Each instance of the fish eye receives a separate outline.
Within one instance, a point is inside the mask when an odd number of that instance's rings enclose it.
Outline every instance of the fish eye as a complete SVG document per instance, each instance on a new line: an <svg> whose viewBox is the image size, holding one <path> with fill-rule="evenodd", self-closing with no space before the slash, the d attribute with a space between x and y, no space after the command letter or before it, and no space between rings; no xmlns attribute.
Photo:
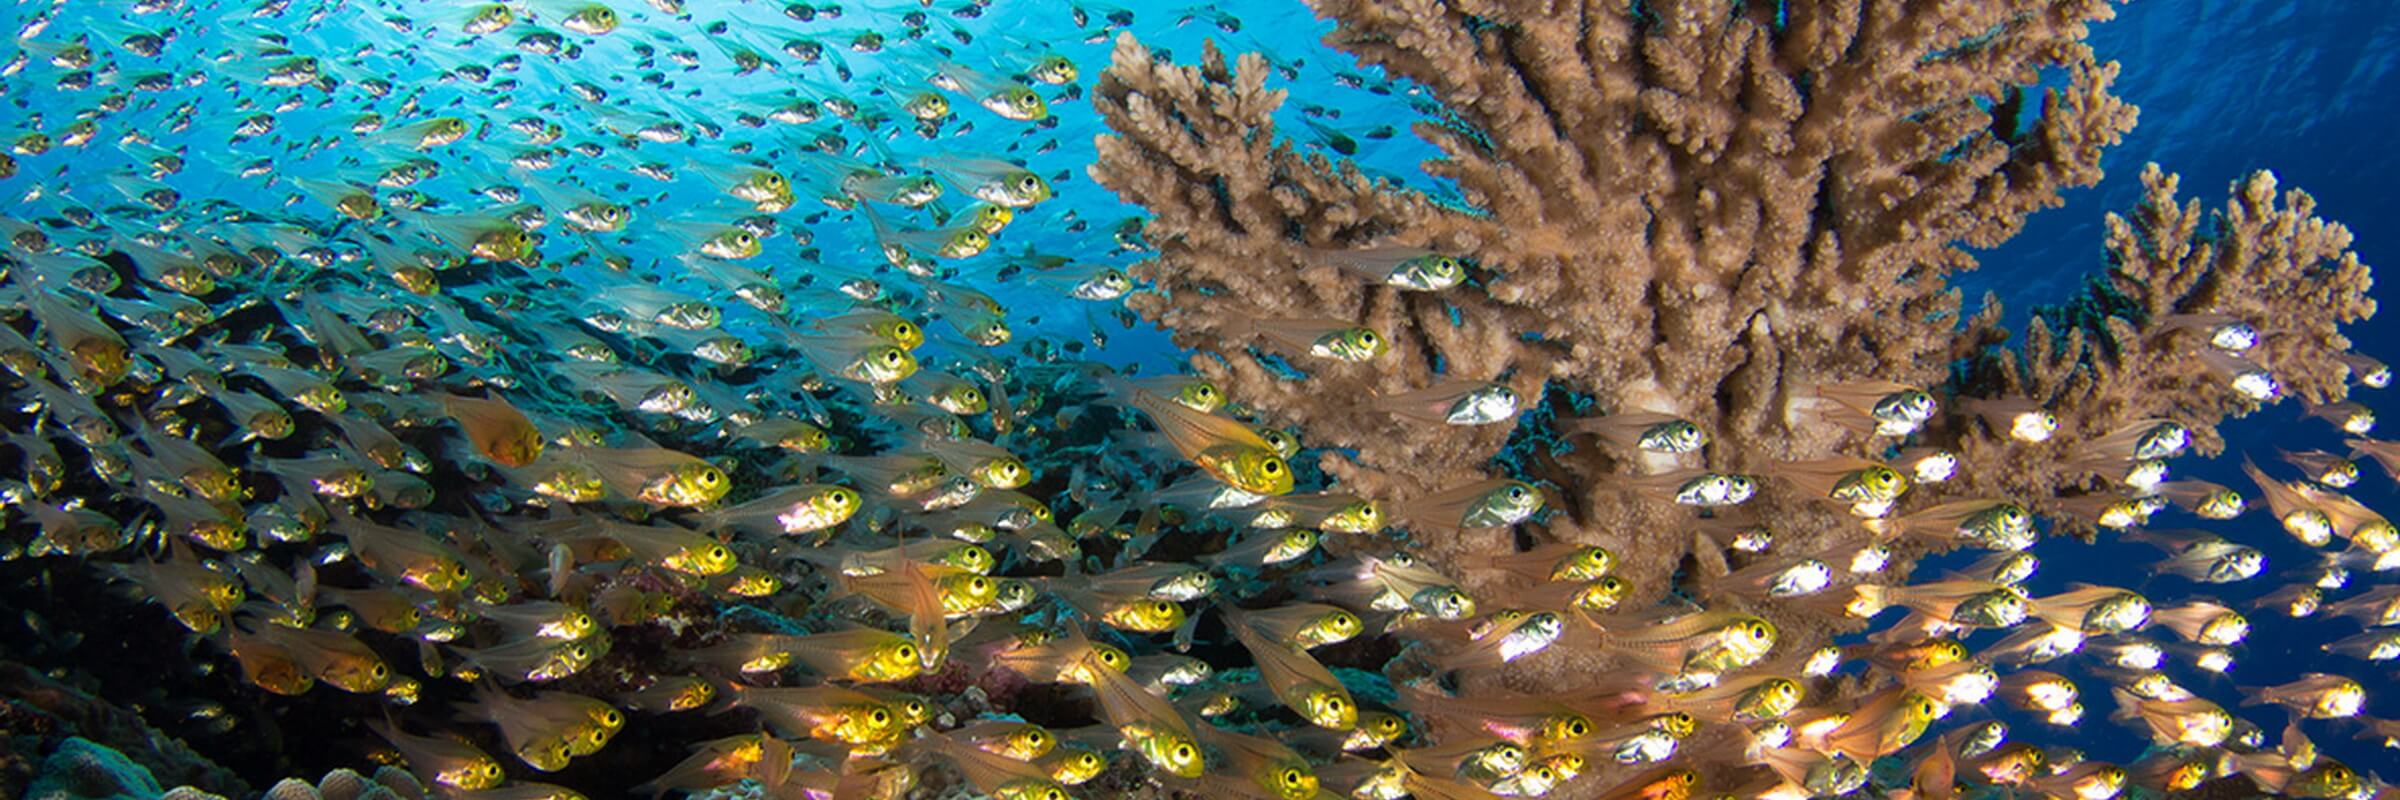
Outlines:
<svg viewBox="0 0 2400 800"><path fill-rule="evenodd" d="M1039 188L1040 184L1038 177L1030 175L1027 175L1019 181L1020 188L1025 191L1031 191Z"/></svg>
<svg viewBox="0 0 2400 800"><path fill-rule="evenodd" d="M869 716L870 722L876 725L883 725L888 723L891 717L888 711L878 709L871 712Z"/></svg>
<svg viewBox="0 0 2400 800"><path fill-rule="evenodd" d="M895 653L901 660L914 660L917 656L917 650L911 645L904 644L895 649Z"/></svg>
<svg viewBox="0 0 2400 800"><path fill-rule="evenodd" d="M887 364L898 365L901 361L901 354L897 351L887 350L884 354L883 359Z"/></svg>
<svg viewBox="0 0 2400 800"><path fill-rule="evenodd" d="M1367 345L1371 346L1378 343L1380 337L1376 334L1372 332L1362 332L1360 339L1361 343Z"/></svg>
<svg viewBox="0 0 2400 800"><path fill-rule="evenodd" d="M600 720L604 726L613 728L622 725L624 721L622 713L613 709L605 711L601 716Z"/></svg>
<svg viewBox="0 0 2400 800"><path fill-rule="evenodd" d="M1523 488L1512 486L1507 493L1508 499L1515 500L1522 500L1526 494Z"/></svg>
<svg viewBox="0 0 2400 800"><path fill-rule="evenodd" d="M501 771L499 767L496 763L488 762L481 765L478 771L485 776L490 777L497 777Z"/></svg>
<svg viewBox="0 0 2400 800"><path fill-rule="evenodd" d="M370 669L369 673L372 678L379 679L388 677L389 673L389 669L387 665L381 663L377 663Z"/></svg>
<svg viewBox="0 0 2400 800"><path fill-rule="evenodd" d="M990 582L982 577L978 577L970 580L969 585L970 590L977 593L980 593L990 589Z"/></svg>
<svg viewBox="0 0 2400 800"><path fill-rule="evenodd" d="M709 548L707 556L710 560L721 560L731 557L729 552L725 547L718 546Z"/></svg>
<svg viewBox="0 0 2400 800"><path fill-rule="evenodd" d="M1571 736L1580 737L1588 734L1588 723L1584 720L1580 719L1576 719L1569 722L1567 729Z"/></svg>
<svg viewBox="0 0 2400 800"><path fill-rule="evenodd" d="M1749 626L1750 635L1753 639L1764 640L1771 636L1767 628L1763 623L1754 623Z"/></svg>
<svg viewBox="0 0 2400 800"><path fill-rule="evenodd" d="M1281 782L1286 786L1297 787L1303 783L1304 777L1298 769L1288 768L1280 772Z"/></svg>
<svg viewBox="0 0 2400 800"><path fill-rule="evenodd" d="M1194 753L1192 746L1178 744L1172 755L1174 760L1181 761L1187 760L1193 757Z"/></svg>
<svg viewBox="0 0 2400 800"><path fill-rule="evenodd" d="M1268 460L1262 464L1261 471L1269 475L1275 475L1282 471L1282 464L1276 460Z"/></svg>

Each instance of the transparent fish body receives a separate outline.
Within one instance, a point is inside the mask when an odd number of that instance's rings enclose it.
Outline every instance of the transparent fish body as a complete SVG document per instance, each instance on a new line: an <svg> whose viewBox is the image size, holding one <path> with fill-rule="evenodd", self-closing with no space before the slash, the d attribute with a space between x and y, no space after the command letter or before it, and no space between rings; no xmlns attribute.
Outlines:
<svg viewBox="0 0 2400 800"><path fill-rule="evenodd" d="M691 387L680 379L638 368L613 364L581 362L554 362L546 366L580 390L607 398L626 410L662 414L678 414L694 407L697 400Z"/></svg>
<svg viewBox="0 0 2400 800"><path fill-rule="evenodd" d="M1152 420L1180 452L1215 477L1234 487L1257 494L1273 496L1288 493L1292 487L1291 471L1279 455L1251 430L1230 419L1195 411L1145 392L1137 392L1132 402Z"/></svg>
<svg viewBox="0 0 2400 800"><path fill-rule="evenodd" d="M501 466L499 470L509 484L539 495L571 503L596 502L606 497L609 491L603 477L596 468L571 456L552 453L522 467Z"/></svg>
<svg viewBox="0 0 2400 800"><path fill-rule="evenodd" d="M871 336L850 335L846 336L806 337L794 340L799 349L823 370L842 378L874 384L889 384L896 383L916 373L921 365L908 349Z"/></svg>
<svg viewBox="0 0 2400 800"><path fill-rule="evenodd" d="M425 590L439 593L456 590L466 585L471 578L462 556L447 544L431 539L419 532L386 526L345 515L337 515L334 530L347 538L352 552L368 567Z"/></svg>
<svg viewBox="0 0 2400 800"><path fill-rule="evenodd" d="M28 294L25 301L53 345L64 356L78 378L102 386L113 384L122 379L130 365L130 351L123 338L89 311L78 307L61 297L38 291Z"/></svg>
<svg viewBox="0 0 2400 800"><path fill-rule="evenodd" d="M1017 121L1040 121L1050 116L1047 103L1029 87L993 76L949 61L936 61L931 67L928 82L942 89L967 95L975 99L979 105L1002 117Z"/></svg>
<svg viewBox="0 0 2400 800"><path fill-rule="evenodd" d="M2113 587L2083 586L2060 594L2037 598L2032 601L2034 615L2054 624L2072 626L2089 634L2123 633L2138 627L2152 618L2152 607L2148 600L2139 594Z"/></svg>
<svg viewBox="0 0 2400 800"><path fill-rule="evenodd" d="M578 459L592 467L613 492L651 504L663 506L698 506L712 503L723 497L730 488L730 482L723 470L699 458L663 448L631 448L627 449L585 448L574 454Z"/></svg>
<svg viewBox="0 0 2400 800"><path fill-rule="evenodd" d="M1610 649L1667 671L1717 673L1752 665L1765 656L1777 639L1775 627L1762 618L1730 612L1703 612L1640 627L1610 628L1607 632Z"/></svg>
<svg viewBox="0 0 2400 800"><path fill-rule="evenodd" d="M471 791L489 789L499 786L504 776L500 763L474 747L444 738L416 736L396 730L387 723L368 721L367 725L399 751L413 773L426 782L454 789Z"/></svg>
<svg viewBox="0 0 2400 800"><path fill-rule="evenodd" d="M1321 664L1305 653L1282 642L1268 640L1242 625L1232 625L1234 636L1257 658L1262 679L1284 704L1318 727L1348 731L1356 725L1357 706L1346 688Z"/></svg>
<svg viewBox="0 0 2400 800"><path fill-rule="evenodd" d="M856 491L847 487L819 484L802 484L771 491L750 501L709 512L704 518L709 526L723 526L758 535L796 535L814 533L835 527L850 519L861 506L861 498Z"/></svg>
<svg viewBox="0 0 2400 800"><path fill-rule="evenodd" d="M1700 508L1716 508L1737 505L1748 501L1758 490L1757 478L1746 475L1693 470L1685 470L1660 474L1620 479L1625 487L1641 495L1672 503Z"/></svg>
<svg viewBox="0 0 2400 800"><path fill-rule="evenodd" d="M900 718L884 703L862 692L830 685L792 688L765 688L737 687L731 698L736 705L757 710L769 726L787 736L822 739L855 746L870 745L889 739L899 731Z"/></svg>
<svg viewBox="0 0 2400 800"><path fill-rule="evenodd" d="M1666 414L1636 411L1595 417L1563 418L1560 423L1561 432L1590 434L1621 448L1673 455L1694 452L1707 445L1708 437L1705 431L1689 421Z"/></svg>
<svg viewBox="0 0 2400 800"><path fill-rule="evenodd" d="M1466 277L1465 264L1461 259L1427 249L1401 246L1384 246L1352 250L1308 250L1305 254L1309 261L1325 263L1407 291L1442 291L1459 285Z"/></svg>
<svg viewBox="0 0 2400 800"><path fill-rule="evenodd" d="M1412 521L1441 528L1475 528L1512 525L1529 518L1540 510L1544 503L1542 492L1531 484L1508 479L1492 479L1461 487L1415 501L1405 505L1400 515Z"/></svg>

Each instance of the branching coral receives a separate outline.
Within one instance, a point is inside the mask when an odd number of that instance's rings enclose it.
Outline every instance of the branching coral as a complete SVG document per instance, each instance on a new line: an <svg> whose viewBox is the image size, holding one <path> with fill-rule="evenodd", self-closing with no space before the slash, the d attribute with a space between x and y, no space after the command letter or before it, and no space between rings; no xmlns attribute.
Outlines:
<svg viewBox="0 0 2400 800"><path fill-rule="evenodd" d="M1447 155L1424 168L1457 184L1473 208L1449 207L1277 139L1264 61L1207 51L1198 67L1167 66L1124 37L1094 96L1117 135L1101 140L1095 178L1155 215L1147 231L1159 254L1134 272L1157 288L1133 302L1186 345L1217 354L1193 364L1264 418L1300 426L1347 489L1397 504L1485 477L1505 426L1442 428L1380 412L1365 400L1460 378L1498 380L1562 413L1674 415L1710 431L1707 468L1774 477L1832 457L1890 458L1900 445L1948 448L1961 456L1960 479L1910 492L1897 515L1964 498L2007 498L2053 514L2084 508L2070 498L2105 495L2090 450L2129 425L2170 418L2197 430L2204 450L2219 419L2257 407L2226 385L2231 359L2192 338L2189 320L2217 313L2268 329L2254 357L2296 395L2321 402L2343 394L2340 324L2373 312L2345 230L2314 218L2306 194L2277 198L2272 177L2251 178L2220 213L2177 202L2173 179L2149 173L2150 198L2131 219L2111 217L2112 272L2097 296L2035 322L2019 352L2006 349L1995 304L1968 321L1945 278L2018 230L2025 216L2100 178L2100 154L2134 124L2136 109L2109 93L2117 65L2097 63L2083 41L2087 25L2112 15L2105 0L1982 2L1530 2L1322 0L1336 46L1432 90L1454 116L1416 129ZM1874 529L1797 481L1769 480L1755 500L1715 522L1633 487L1632 478L1700 465L1582 444L1542 447L1515 471L1551 483L1557 501L1536 535L1612 547L1640 599L1676 589L1737 605L1694 577L1723 574L1729 524L1765 524L1781 553L1831 554L1872 542ZM1310 362L1306 381L1260 363L1243 319L1331 316L1354 321L1388 336L1392 352L1362 364ZM1471 259L1476 280L1445 292L1401 292L1325 263L1327 250L1409 246ZM1828 393L1872 381L1936 389L1942 413L1909 442L1834 423ZM2041 404L2066 422L2046 443L2023 443L1977 418L1975 400ZM1461 564L1514 545L1506 534L1485 530L1420 537L1437 562ZM1782 604L1765 611L1803 649L1838 615L1838 605ZM1582 666L1559 658L1515 675L1530 682ZM1466 574L1470 586L1506 579Z"/></svg>
<svg viewBox="0 0 2400 800"><path fill-rule="evenodd" d="M2061 511L2054 496L2089 479L2072 468L2074 450L2111 431L2148 420L2172 420L2193 429L2201 453L2221 450L2212 428L2221 420L2253 410L2258 403L2228 389L2227 360L2175 319L2220 316L2257 324L2266 334L2243 358L2270 371L2284 394L2322 405L2345 398L2351 375L2339 356L2351 346L2339 327L2373 315L2368 268L2357 261L2348 229L2313 216L2314 200L2296 189L2279 197L2273 174L2258 172L2233 186L2233 196L2221 210L2204 210L2198 201L2177 201L2178 179L2150 164L2142 176L2147 194L2131 219L2113 214L2108 219L2109 274L2072 305L2046 310L2030 324L2021 353L1986 345L2004 338L1990 303L1959 340L1960 355L1971 360L1964 383L1977 393L2029 397L2073 420L2078 432L2039 445L1974 433L1958 437L1966 463L2018 468L1972 470L1960 483L1975 490L2026 498L2040 511Z"/></svg>
<svg viewBox="0 0 2400 800"><path fill-rule="evenodd" d="M1732 470L1827 453L1832 439L1818 427L1786 424L1782 401L1816 382L1872 377L1920 384L1941 379L1942 320L1958 308L1939 278L1973 262L1961 248L2002 240L2030 209L2056 204L2059 189L2096 180L2099 151L2133 123L2133 110L2106 92L2115 67L2095 64L2080 42L2084 23L2108 15L2105 2L1950 4L1937 14L1880 3L1860 14L1839 3L1793 3L1779 26L1773 4L1749 4L1729 16L1715 3L1506 7L1473 3L1327 4L1322 10L1343 22L1335 43L1435 90L1458 115L1458 126L1418 126L1450 155L1427 169L1455 181L1484 212L1447 208L1274 141L1271 114L1280 100L1254 61L1230 73L1217 55L1197 71L1156 65L1138 45L1124 40L1096 98L1120 137L1102 141L1098 179L1158 215L1151 232L1163 252L1143 273L1163 290L1140 306L1194 345L1228 352L1222 319L1334 312L1391 334L1395 358L1319 372L1308 385L1280 382L1239 358L1217 368L1250 404L1359 455L1327 466L1366 492L1395 498L1465 481L1498 441L1498 430L1431 431L1322 397L1406 390L1446 377L1503 378L1528 397L1552 379L1599 396L1603 410L1663 412L1702 422L1733 443L1710 462ZM1403 294L1310 262L1308 249L1405 243L1468 256L1487 269L1479 288L1436 294ZM1617 470L1605 460L1569 459L1571 529L1659 528L1646 505L1621 503L1601 477ZM2064 66L2072 79L2028 125L2026 89L2041 68Z"/></svg>

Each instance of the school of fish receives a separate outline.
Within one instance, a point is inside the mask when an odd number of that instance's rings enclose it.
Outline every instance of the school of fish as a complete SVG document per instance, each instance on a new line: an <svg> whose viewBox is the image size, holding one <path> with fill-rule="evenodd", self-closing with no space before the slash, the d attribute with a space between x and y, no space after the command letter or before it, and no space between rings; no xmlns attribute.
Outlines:
<svg viewBox="0 0 2400 800"><path fill-rule="evenodd" d="M1505 527L1543 513L1540 487L1504 477L1428 498L1359 498L1312 470L1306 440L1190 375L1132 373L1078 356L1133 322L1120 299L1142 289L1112 262L1144 249L1139 222L1096 224L1054 207L1057 181L1024 165L1091 123L1078 61L985 15L1064 15L1088 43L1140 26L1241 30L1231 13L1058 4L516 0L505 3L137 0L16 6L0 79L19 112L0 158L0 247L8 557L76 562L185 628L200 650L262 694L376 697L381 713L355 720L366 749L451 798L548 798L740 791L785 798L896 798L950 785L1009 800L1160 793L1273 798L2050 797L2158 796L2237 775L2269 795L2386 797L2379 779L2319 752L2312 734L2400 740L2400 724L2365 714L2400 638L2400 529L2352 495L2360 457L2400 470L2400 443L2373 439L2374 413L2360 402L2313 409L2356 449L2286 453L2246 490L2163 476L2191 435L2168 421L2132 427L2082 455L2129 489L2090 501L2104 530L2164 554L2124 583L2030 593L2042 523L2006 498L1894 512L1910 485L1949 477L1943 454L1865 452L1768 476L1703 473L1628 483L1662 501L1721 510L1778 478L1850 507L1870 531L1990 551L1957 574L1893 584L1889 548L1794 554L1740 538L1758 557L1714 585L1749 602L1811 604L1875 624L1867 636L1800 647L1766 618L1691 601L1636 609L1605 548L1547 543L1477 564L1425 563L1386 531ZM544 780L678 714L735 720L746 732L699 742L672 769L604 786ZM2275 617L2355 621L2301 681L2251 687L2234 667L2246 634ZM1554 648L1594 650L1624 666L1593 689L1538 697L1462 692L1455 680ZM1904 439L1944 401L1922 388L1872 383L1826 388L1829 423ZM2222 520L2263 512L2325 559L2300 574L2268 570L2261 548L2219 534L2145 525L2154 513ZM1386 343L1351 320L1246 320L1259 337L1298 357L1374 360ZM1477 382L1381 400L1427 425L1507 423L1520 399ZM1563 433L1669 456L1697 450L1711 433L1685 420L1632 415L1574 421ZM1324 253L1364 279L1435 293L1460 283L1459 263L1438 252ZM2122 765L2043 743L2038 727L2106 724L2150 744ZM1309 118L1310 144L1345 155L1393 134ZM2257 341L2245 320L2187 321L2227 354ZM2038 407L1980 409L2025 438L2056 427ZM1465 570L1513 575L1522 591L1478 598L1459 588ZM2243 609L2216 602L2215 586L2286 581ZM1308 65L1325 84L1390 92L1374 78ZM2281 707L2279 730L2237 716L2242 704ZM1010 238L1080 243L1055 254Z"/></svg>

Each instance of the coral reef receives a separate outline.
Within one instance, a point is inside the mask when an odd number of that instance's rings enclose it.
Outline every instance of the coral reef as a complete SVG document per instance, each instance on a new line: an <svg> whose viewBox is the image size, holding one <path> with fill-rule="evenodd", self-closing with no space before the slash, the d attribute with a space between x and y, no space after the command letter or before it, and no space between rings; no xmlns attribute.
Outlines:
<svg viewBox="0 0 2400 800"><path fill-rule="evenodd" d="M420 800L427 796L424 787L405 771L391 767L380 767L369 777L347 769L338 769L328 773L313 785L298 779L287 779L270 788L262 800Z"/></svg>
<svg viewBox="0 0 2400 800"><path fill-rule="evenodd" d="M39 770L29 784L8 792L8 796L39 800L224 800L228 795L189 785L163 790L151 770L117 750L80 737L69 736L43 758ZM391 767L379 767L370 778L348 769L333 770L314 783L294 778L282 780L258 796L263 800L425 800L426 789L405 771ZM240 784L217 783L234 797L252 797Z"/></svg>
<svg viewBox="0 0 2400 800"><path fill-rule="evenodd" d="M29 786L24 796L30 800L146 800L163 794L161 788L150 772L118 752L79 737L70 737L44 759L40 775Z"/></svg>
<svg viewBox="0 0 2400 800"><path fill-rule="evenodd" d="M250 790L237 776L209 761L182 742L154 729L137 714L14 662L0 661L0 735L0 790L8 790L19 775L32 775L15 767L41 764L42 773L54 772L53 761L73 747L76 754L106 753L110 758L128 761L144 782L156 778L232 796L245 796Z"/></svg>
<svg viewBox="0 0 2400 800"><path fill-rule="evenodd" d="M79 3L21 8L0 89L23 107L0 176L17 203L0 218L0 607L0 796L227 798L249 789L169 733L264 785L271 800L659 797L1347 798L2116 797L2195 790L2364 798L2382 790L2340 734L2399 731L2348 674L2230 674L2253 613L2366 622L2328 653L2390 662L2400 635L2398 527L2347 495L2363 455L2400 467L2348 386L2390 381L2342 332L2375 310L2348 232L2261 173L2209 206L2153 167L2143 203L2111 224L2107 272L2015 333L1948 281L2099 169L2136 116L2083 40L2107 0L1323 1L1334 43L1385 75L1205 47L1195 67L1164 53L1187 22L1238 34L1232 10L1054 6L1050 31L967 4L409 3L378 11L278 0L249 10ZM2145 529L2153 512L2235 520L2239 493L2167 471L2167 458L2229 449L2217 425L2287 397L2344 430L2355 453L2284 452L2302 481L2248 467L2266 507L2316 562L2255 583L2282 534ZM1415 98L1443 200L1278 138L1279 76ZM1142 374L1092 352L1139 312L1173 330L1200 376ZM1089 174L1154 215L1095 233L1091 206L1059 198L1093 112L1112 127ZM2037 574L2051 533L2156 546L2162 561ZM1307 98L1293 104L1316 141L1346 156L1398 132ZM2081 725L2086 704L2148 734L2087 753L2039 730ZM1069 42L1114 42L1113 64L1088 93ZM1992 552L1956 572L1930 558L1961 547Z"/></svg>
<svg viewBox="0 0 2400 800"><path fill-rule="evenodd" d="M1746 559L1729 548L1739 531L1765 525L1781 552L1829 554L1876 540L1870 527L1789 475L1797 464L1891 457L1901 444L1956 453L1958 479L1909 492L1896 516L1966 498L2007 498L2051 515L2062 529L2090 528L2077 497L2107 495L2086 452L2137 421L2173 420L2190 427L2207 452L2212 425L2260 405L2228 387L2226 357L2179 333L2195 315L2224 315L2268 330L2255 358L2292 394L2322 404L2344 395L2341 324L2374 311L2343 228L2315 218L2306 194L2278 195L2271 175L2250 178L2221 212L2177 200L2175 180L2149 172L2150 197L2131 218L2112 218L2110 277L2074 306L2044 313L2013 351L1991 301L1969 321L1944 276L1976 266L1970 250L1999 244L2065 189L2097 181L2101 153L2135 123L2136 109L2108 92L2117 66L2095 62L2082 36L2113 12L2100 0L1920 3L1546 3L1328 0L1317 8L1340 25L1328 42L1431 90L1452 116L1416 129L1446 155L1424 169L1457 184L1471 207L1451 207L1277 138L1265 61L1207 51L1196 68L1165 64L1126 36L1093 95L1116 135L1102 139L1094 178L1157 216L1145 230L1159 254L1131 271L1158 287L1129 301L1204 355L1192 364L1265 419L1303 428L1345 490L1399 504L1486 477L1511 434L1508 426L1446 427L1386 413L1369 400L1460 379L1497 381L1540 403L1509 447L1513 471L1552 492L1551 513L1525 527L1537 539L1606 545L1640 601L1673 591L1718 601L1712 580ZM1308 362L1306 381L1265 362L1245 320L1328 315L1384 333L1391 352L1367 363ZM1569 416L1653 414L1690 420L1711 435L1702 460L1570 445ZM1833 421L1831 397L1865 383L1934 389L1942 412L1907 442ZM1474 279L1449 291L1409 292L1336 267L1326 253L1397 246L1468 259ZM1715 471L1768 476L1754 500L1728 512L1698 514L1639 487L1703 463ZM1519 548L1505 530L1418 527L1417 545L1437 563L1466 563ZM1803 632L1841 625L1838 605L1778 603L1759 607L1801 652L1822 641ZM2031 402L2056 414L2061 430L2041 443L2017 441L1984 410ZM1596 666L1557 655L1505 675L1529 689ZM1488 588L1506 575L1469 571L1470 588ZM1891 543L1905 557L1921 550L1914 537Z"/></svg>

